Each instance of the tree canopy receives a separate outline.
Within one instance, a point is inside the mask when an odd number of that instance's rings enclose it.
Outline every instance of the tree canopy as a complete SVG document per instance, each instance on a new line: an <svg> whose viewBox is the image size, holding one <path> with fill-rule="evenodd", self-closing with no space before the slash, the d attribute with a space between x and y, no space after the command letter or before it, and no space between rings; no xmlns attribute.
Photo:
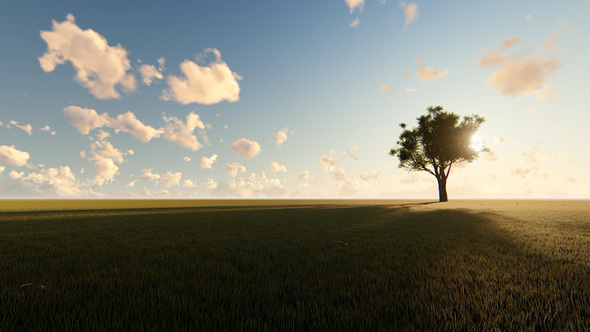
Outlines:
<svg viewBox="0 0 590 332"><path fill-rule="evenodd" d="M417 118L418 126L412 129L407 129L405 123L399 124L403 130L395 147L390 150L390 155L399 157L399 167L412 171L425 171L436 177L439 185L439 201L447 201L446 182L450 173L452 165L461 162L471 162L478 158L480 152L488 150L484 147L480 150L476 150L471 143L473 137L485 119L477 114L462 117L452 112L445 112L442 106L429 106L426 114Z"/></svg>

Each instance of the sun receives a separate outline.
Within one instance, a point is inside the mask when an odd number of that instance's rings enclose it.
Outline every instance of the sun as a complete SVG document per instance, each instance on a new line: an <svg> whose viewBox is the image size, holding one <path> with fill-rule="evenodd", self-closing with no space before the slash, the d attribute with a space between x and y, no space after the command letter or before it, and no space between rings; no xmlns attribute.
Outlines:
<svg viewBox="0 0 590 332"><path fill-rule="evenodd" d="M482 137L476 134L474 134L471 138L471 142L470 147L477 152L481 152L484 148L484 142Z"/></svg>

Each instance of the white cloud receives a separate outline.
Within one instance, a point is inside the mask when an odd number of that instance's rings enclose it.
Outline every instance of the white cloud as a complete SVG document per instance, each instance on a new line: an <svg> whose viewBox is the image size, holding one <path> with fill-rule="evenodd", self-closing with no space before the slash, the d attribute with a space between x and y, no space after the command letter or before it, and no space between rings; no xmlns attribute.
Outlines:
<svg viewBox="0 0 590 332"><path fill-rule="evenodd" d="M116 119L109 116L106 112L99 115L94 109L82 108L78 106L69 106L64 109L64 113L69 123L76 128L79 133L87 135L91 130L105 126L113 128L116 132L123 131L131 134L143 143L150 141L153 138L158 138L162 134L163 130L147 126L137 119L133 113L129 111L123 114L118 115Z"/></svg>
<svg viewBox="0 0 590 332"><path fill-rule="evenodd" d="M45 126L39 129L42 131L49 131L51 130L49 125L45 125Z"/></svg>
<svg viewBox="0 0 590 332"><path fill-rule="evenodd" d="M357 18L353 20L349 25L350 27L355 28L359 27L360 23L360 22L359 18Z"/></svg>
<svg viewBox="0 0 590 332"><path fill-rule="evenodd" d="M137 180L133 180L131 181L124 186L128 188L134 187L137 182Z"/></svg>
<svg viewBox="0 0 590 332"><path fill-rule="evenodd" d="M183 181L182 186L185 187L195 187L198 185L195 182L189 179L187 179Z"/></svg>
<svg viewBox="0 0 590 332"><path fill-rule="evenodd" d="M218 155L217 154L213 154L212 156L208 158L205 156L203 156L201 162L200 167L203 169L211 169L214 162L215 163L217 160Z"/></svg>
<svg viewBox="0 0 590 332"><path fill-rule="evenodd" d="M323 155L320 160L320 164L324 165L323 166L323 170L327 173L331 173L334 169L335 165L335 161L332 158L325 155Z"/></svg>
<svg viewBox="0 0 590 332"><path fill-rule="evenodd" d="M0 174L2 174L6 168L5 166L0 166Z"/></svg>
<svg viewBox="0 0 590 332"><path fill-rule="evenodd" d="M234 178L226 182L217 184L214 188L210 188L210 193L212 196L223 197L282 197L288 196L289 192L281 183L280 180L273 178L267 178L264 172L260 171L260 172L251 174L247 177L243 178L243 177Z"/></svg>
<svg viewBox="0 0 590 332"><path fill-rule="evenodd" d="M417 89L413 88L407 88L406 91L408 93L414 93L418 91Z"/></svg>
<svg viewBox="0 0 590 332"><path fill-rule="evenodd" d="M135 116L132 112L129 111L125 113L118 115L116 119L110 119L110 126L116 130L116 132L120 131L127 132L131 134L143 143L150 141L153 138L159 138L162 132L162 129L156 129L150 126L146 126L139 120Z"/></svg>
<svg viewBox="0 0 590 332"><path fill-rule="evenodd" d="M154 168L149 168L151 169L142 169L142 175L140 175L140 178L145 181L155 181L159 179L161 175L152 173L153 169Z"/></svg>
<svg viewBox="0 0 590 332"><path fill-rule="evenodd" d="M216 60L207 66L200 66L195 62L188 60L183 61L180 66L182 72L185 77L179 77L171 75L166 79L170 89L163 91L162 98L165 100L174 100L182 104L197 103L208 105L218 103L222 101L234 102L239 100L240 87L237 81L242 79L239 75L231 71L227 64L221 60L221 53L216 49L207 48L201 57L211 53L215 55Z"/></svg>
<svg viewBox="0 0 590 332"><path fill-rule="evenodd" d="M206 187L210 190L217 188L218 185L217 182L212 179L208 179L207 184L206 182Z"/></svg>
<svg viewBox="0 0 590 332"><path fill-rule="evenodd" d="M277 134L273 133L273 134L275 138L275 142L278 147L282 145L288 138L287 131L288 133L288 126L285 126L282 130L276 133Z"/></svg>
<svg viewBox="0 0 590 332"><path fill-rule="evenodd" d="M134 150L130 149L126 152L128 153L126 154L133 155L135 154Z"/></svg>
<svg viewBox="0 0 590 332"><path fill-rule="evenodd" d="M0 145L0 160L5 163L12 166L19 167L26 165L29 158L30 158L30 153L16 149L14 145L10 146Z"/></svg>
<svg viewBox="0 0 590 332"><path fill-rule="evenodd" d="M145 181L155 181L160 183L167 187L170 187L174 185L179 185L181 180L182 174L181 172L175 172L167 171L166 173L162 174L153 173L153 169L151 168L149 169L142 169L142 173L140 176L141 179Z"/></svg>
<svg viewBox="0 0 590 332"><path fill-rule="evenodd" d="M360 11L362 11L364 4L364 0L345 0L346 5L349 7L350 13L354 13L352 12L357 9Z"/></svg>
<svg viewBox="0 0 590 332"><path fill-rule="evenodd" d="M236 154L246 158L252 158L260 152L261 148L258 142L249 140L245 138L241 138L231 143L230 147Z"/></svg>
<svg viewBox="0 0 590 332"><path fill-rule="evenodd" d="M376 182L380 183L381 181L380 176L378 171L374 171L374 170L367 173L363 172L359 172L358 174L360 178L364 181L369 182Z"/></svg>
<svg viewBox="0 0 590 332"><path fill-rule="evenodd" d="M13 170L9 173L9 177L14 180L16 180L22 178L24 174L24 172L18 172L14 170Z"/></svg>
<svg viewBox="0 0 590 332"><path fill-rule="evenodd" d="M119 174L119 167L115 164L121 164L124 162L123 153L106 140L109 136L108 132L101 131L97 136L98 140L96 140L90 144L91 156L86 159L93 161L92 166L96 175L93 183L100 186L102 185L114 181L115 176Z"/></svg>
<svg viewBox="0 0 590 332"><path fill-rule="evenodd" d="M310 178L310 175L309 170L304 170L304 171L297 174L298 179L301 179L306 180Z"/></svg>
<svg viewBox="0 0 590 332"><path fill-rule="evenodd" d="M173 116L169 117L163 116L163 117L167 124L164 128L164 138L183 147L190 149L194 151L200 149L203 145L199 142L197 138L193 133L195 128L204 129L206 127L200 119L199 115L192 112L186 116L186 123Z"/></svg>
<svg viewBox="0 0 590 332"><path fill-rule="evenodd" d="M108 115L108 113L104 113L100 115L93 109L83 108L76 106L68 106L63 110L67 120L72 126L76 128L78 132L85 135L89 134L90 130L98 128L109 125L112 119Z"/></svg>
<svg viewBox="0 0 590 332"><path fill-rule="evenodd" d="M43 169L35 173L31 173L22 179L24 179L42 187L47 186L51 188L50 192L54 193L58 196L79 196L83 193L80 189L80 185L77 180L74 174L71 170L69 166L61 166L58 168L53 168ZM45 187L44 191L49 191Z"/></svg>
<svg viewBox="0 0 590 332"><path fill-rule="evenodd" d="M193 159L191 157L185 156L183 159L183 161L189 162Z"/></svg>
<svg viewBox="0 0 590 332"><path fill-rule="evenodd" d="M76 25L73 14L67 14L66 21L60 22L52 21L52 31L41 31L40 36L47 44L47 49L43 56L38 58L41 68L46 72L52 72L57 65L70 61L76 71L75 80L87 88L98 99L120 98L120 94L114 87L118 86L128 93L136 89L135 76L126 73L131 67L127 56L127 52L121 45L109 46L105 38L91 29L83 30Z"/></svg>
<svg viewBox="0 0 590 332"><path fill-rule="evenodd" d="M140 66L139 71L142 77L142 81L145 85L150 86L155 79L159 80L163 80L163 76L161 72L153 65L147 65L143 64L145 65Z"/></svg>
<svg viewBox="0 0 590 332"><path fill-rule="evenodd" d="M226 175L234 177L237 176L238 173L244 173L246 170L246 168L238 163L235 163L231 164L226 164L226 168L225 173Z"/></svg>
<svg viewBox="0 0 590 332"><path fill-rule="evenodd" d="M10 124L24 131L30 135L32 135L32 129L33 129L31 125L29 124L24 125L20 125L19 122L12 120L14 121L10 121Z"/></svg>
<svg viewBox="0 0 590 332"><path fill-rule="evenodd" d="M403 9L405 17L404 25L405 23L405 25L403 30L406 31L409 24L416 20L419 15L418 6L416 3L412 3L406 4L407 3L403 1L399 1L399 6Z"/></svg>
<svg viewBox="0 0 590 332"><path fill-rule="evenodd" d="M537 100L554 100L556 97L551 85L545 82L546 78L551 75L559 69L561 65L561 61L557 58L553 57L546 60L536 56L527 56L523 58L521 54L511 55L503 53L506 48L515 44L519 41L517 37L503 40L501 52L494 51L490 52L484 49L483 54L478 63L481 66L500 66L486 82L495 88L500 94L514 98L520 95L529 95L534 93ZM543 51L549 51L552 55L555 51L554 46L557 40L557 35L553 34L543 45Z"/></svg>
<svg viewBox="0 0 590 332"><path fill-rule="evenodd" d="M160 175L159 182L163 184L164 186L169 187L180 184L181 176L181 172L172 172L168 171L165 173Z"/></svg>
<svg viewBox="0 0 590 332"><path fill-rule="evenodd" d="M420 68L417 74L420 79L425 82L429 82L429 81L434 79L435 80L441 79L447 76L449 70L445 70L439 73L438 71L430 67L425 66Z"/></svg>
<svg viewBox="0 0 590 332"><path fill-rule="evenodd" d="M271 171L276 173L277 172L287 172L287 170L286 166L285 166L273 161L271 161L270 166Z"/></svg>

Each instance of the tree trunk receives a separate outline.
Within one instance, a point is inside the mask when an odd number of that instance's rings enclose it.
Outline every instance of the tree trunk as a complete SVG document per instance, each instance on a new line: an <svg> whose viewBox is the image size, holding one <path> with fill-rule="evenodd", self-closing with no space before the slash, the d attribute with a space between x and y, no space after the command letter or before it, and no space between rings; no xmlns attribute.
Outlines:
<svg viewBox="0 0 590 332"><path fill-rule="evenodd" d="M439 195L439 202L447 202L448 200L447 192L446 187L446 181L447 179L443 177L442 177L438 179Z"/></svg>

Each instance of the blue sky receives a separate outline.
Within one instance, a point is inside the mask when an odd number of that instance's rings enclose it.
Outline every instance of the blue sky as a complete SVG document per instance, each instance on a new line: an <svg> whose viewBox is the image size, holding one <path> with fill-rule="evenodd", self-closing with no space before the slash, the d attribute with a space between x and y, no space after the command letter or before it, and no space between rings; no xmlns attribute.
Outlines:
<svg viewBox="0 0 590 332"><path fill-rule="evenodd" d="M454 168L448 183L449 197L590 197L590 150L584 143L590 141L587 87L590 25L584 18L590 6L587 1L549 2L528 1L470 2L410 2L345 0L294 2L258 1L148 3L128 1L95 3L30 1L0 5L0 33L5 46L0 51L0 193L7 197L437 197L436 180L428 174L412 173L397 168L397 160L387 155L400 133L399 122L411 124L432 104L463 115L477 113L487 119L478 134L492 150L473 163Z"/></svg>

